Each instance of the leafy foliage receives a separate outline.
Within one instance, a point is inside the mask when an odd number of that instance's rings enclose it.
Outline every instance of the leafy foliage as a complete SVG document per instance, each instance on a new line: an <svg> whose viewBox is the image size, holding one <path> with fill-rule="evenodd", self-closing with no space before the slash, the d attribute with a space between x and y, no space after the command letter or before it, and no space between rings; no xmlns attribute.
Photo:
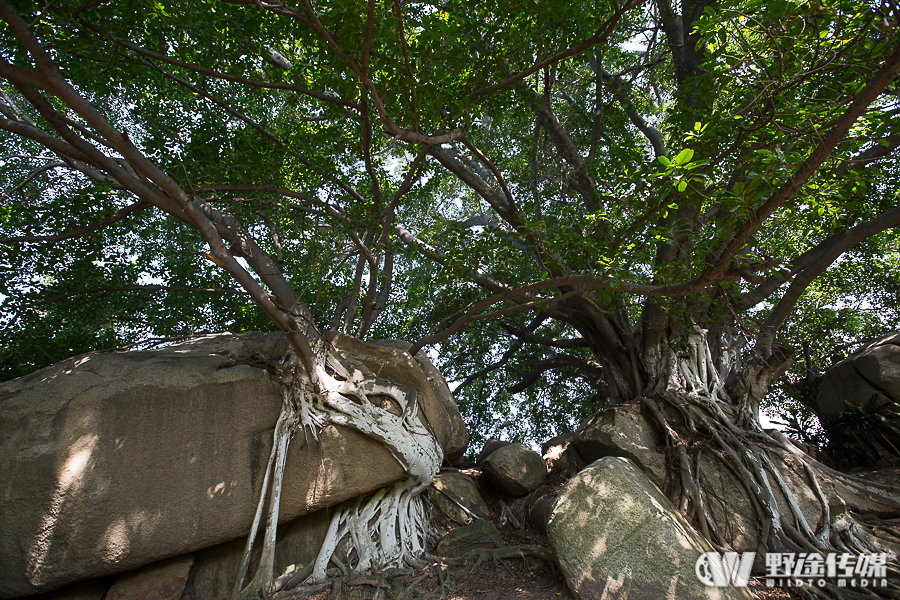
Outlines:
<svg viewBox="0 0 900 600"><path fill-rule="evenodd" d="M353 0L287 3L125 2L84 4L66 0L48 6L19 2L4 8L0 36L0 141L5 149L0 157L0 378L13 378L76 353L207 331L290 328L291 319L362 336L427 340L476 435L535 441L575 426L597 408L661 389L672 372L664 357L681 353L697 328L707 333L717 358L733 346L741 359L720 374L733 387L744 363L770 359L778 346L804 350L810 359L791 366L789 381L820 372L850 345L898 324L900 245L894 150L899 144L897 7L888 2L822 1L612 2L360 2ZM223 220L196 216L211 209L231 216L244 241L215 246ZM785 416L801 436L809 429L804 415L788 407ZM461 318L469 321L451 336L436 335Z"/></svg>

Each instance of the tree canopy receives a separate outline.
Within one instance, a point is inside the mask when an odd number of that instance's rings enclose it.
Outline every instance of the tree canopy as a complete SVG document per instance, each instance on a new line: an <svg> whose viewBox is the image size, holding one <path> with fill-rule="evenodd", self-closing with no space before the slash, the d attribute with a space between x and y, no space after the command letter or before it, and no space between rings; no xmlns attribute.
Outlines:
<svg viewBox="0 0 900 600"><path fill-rule="evenodd" d="M84 351L173 339L209 330L331 328L362 337L403 338L432 349L475 433L538 440L576 423L601 406L706 379L705 360L714 366L735 406L754 411L771 382L790 368L791 352L807 352L792 377L822 369L853 342L897 326L900 258L897 147L900 143L900 38L896 3L847 0L651 1L362 1L62 2L0 4L0 295L0 376L8 379ZM698 334L712 341L705 355L693 341Z"/></svg>

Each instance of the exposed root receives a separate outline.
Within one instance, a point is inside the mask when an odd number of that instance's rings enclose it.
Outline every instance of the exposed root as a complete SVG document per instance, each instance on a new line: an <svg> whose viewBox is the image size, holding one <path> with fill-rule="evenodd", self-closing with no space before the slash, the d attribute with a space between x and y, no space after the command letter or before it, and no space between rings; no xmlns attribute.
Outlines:
<svg viewBox="0 0 900 600"><path fill-rule="evenodd" d="M679 510L718 551L732 551L710 512L699 473L700 452L705 452L721 461L744 490L759 519L756 571L765 567L760 558L767 552L851 553L857 556L883 552L888 554L888 575L893 578L900 568L900 534L888 527L872 526L860 517L861 513L892 517L900 516L900 488L876 484L836 472L814 460L782 435L763 432L758 421L758 401L774 375L783 369L786 360L783 355L769 360L772 364L757 360L749 365L742 379L727 392L715 367L703 332L699 330L687 340L681 353L672 353L666 388L652 387L653 397L641 397L642 404L657 426L678 466L680 486L672 498ZM830 584L819 588L807 587L797 589L806 598L893 597L899 592L892 581L888 587L871 590L856 587L851 593ZM821 516L816 522L804 510L795 492L798 488L808 490L808 496L816 500ZM682 423L676 424L672 415L680 415Z"/></svg>
<svg viewBox="0 0 900 600"><path fill-rule="evenodd" d="M430 554L426 555L427 559L435 563L450 565L464 565L469 564L480 565L485 559L498 560L514 558L520 558L524 559L528 557L536 558L555 565L555 558L550 550L542 546L526 544L511 546L506 546L499 548L483 548L475 549L463 556L454 558L436 556Z"/></svg>
<svg viewBox="0 0 900 600"><path fill-rule="evenodd" d="M429 531L429 520L420 496L438 471L444 455L437 441L419 420L416 390L375 378L367 378L358 371L351 371L321 345L312 373L306 373L291 354L275 369L283 386L284 400L256 514L242 561L232 598L267 598L301 584L314 585L325 583L329 575L329 565L335 562L344 576L420 565ZM407 479L364 499L343 505L336 510L317 558L303 569L293 570L276 579L273 575L275 542L285 460L291 439L297 430L302 430L306 441L311 434L317 441L320 428L327 424L350 427L384 444L408 475ZM247 586L243 586L271 475L272 479L269 513L260 565L254 578ZM387 405L396 409L398 415L369 401L374 394L387 399Z"/></svg>

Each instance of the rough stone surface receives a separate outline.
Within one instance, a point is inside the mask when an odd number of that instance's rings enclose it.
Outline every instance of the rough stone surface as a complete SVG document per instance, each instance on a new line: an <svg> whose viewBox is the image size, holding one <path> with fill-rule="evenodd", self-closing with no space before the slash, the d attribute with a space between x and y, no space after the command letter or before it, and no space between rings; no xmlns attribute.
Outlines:
<svg viewBox="0 0 900 600"><path fill-rule="evenodd" d="M554 471L558 473L565 479L569 478L586 466L585 462L578 452L574 444L575 436L574 432L553 439L543 445L544 451L543 458L547 466L549 471Z"/></svg>
<svg viewBox="0 0 900 600"><path fill-rule="evenodd" d="M482 465L482 469L487 478L500 492L513 496L523 496L538 488L547 476L547 468L543 459L535 452L523 444L510 444L500 448L489 455Z"/></svg>
<svg viewBox="0 0 900 600"><path fill-rule="evenodd" d="M55 591L36 595L29 598L32 600L104 600L107 592L111 588L115 581L115 577L104 577L76 583Z"/></svg>
<svg viewBox="0 0 900 600"><path fill-rule="evenodd" d="M666 472L664 455L656 450L661 443L656 429L642 413L640 403L617 405L594 414L576 433L576 438L573 443L583 461L588 464L606 456L618 456L628 458L644 471L654 484L661 488L665 486Z"/></svg>
<svg viewBox="0 0 900 600"><path fill-rule="evenodd" d="M105 600L180 600L191 569L194 563L194 555L187 555L147 566L137 571L121 575L106 595Z"/></svg>
<svg viewBox="0 0 900 600"><path fill-rule="evenodd" d="M677 512L672 504L642 471L626 458L608 456L593 463L570 480L562 489L553 507L548 526L548 537L570 589L578 600L615 599L626 600L691 599L710 599L749 600L750 596L744 589L731 587L715 588L702 585L695 575L695 564L700 555L712 549Z"/></svg>
<svg viewBox="0 0 900 600"><path fill-rule="evenodd" d="M251 348L277 358L287 347L281 334L225 334L205 337L154 351L83 355L0 385L0 598L13 598L56 589L73 582L120 573L239 538L249 532L282 401L280 389L265 370L246 364L219 368L230 359L247 359ZM305 445L302 436L295 438L289 451L281 507L284 522L395 482L405 475L386 447L350 429L325 427L317 444ZM333 343L347 352L348 358L418 390L420 411L449 454L464 452L467 441L462 421L448 393L440 397L434 390L442 384L401 351L337 336Z"/></svg>
<svg viewBox="0 0 900 600"><path fill-rule="evenodd" d="M476 464L480 466L493 452L507 445L511 444L511 442L499 440L500 439L489 439L484 445L476 460Z"/></svg>
<svg viewBox="0 0 900 600"><path fill-rule="evenodd" d="M900 402L900 332L894 332L884 337L864 346L827 371L820 386L816 402L820 416L827 420L835 420L845 408L847 402L869 408L877 408L888 402Z"/></svg>
<svg viewBox="0 0 900 600"><path fill-rule="evenodd" d="M229 600L233 589L245 546L246 540L241 539L197 552L195 562L180 600ZM292 565L306 565L316 557L326 534L333 509L325 509L315 513L301 517L279 527L275 553L275 574L281 574ZM263 541L261 534L255 544L245 582L252 580L259 562Z"/></svg>
<svg viewBox="0 0 900 600"><path fill-rule="evenodd" d="M453 558L457 558L465 555L474 550L500 548L503 544L502 536L495 526L490 521L478 520L470 524L453 529L440 540L435 550L435 555Z"/></svg>
<svg viewBox="0 0 900 600"><path fill-rule="evenodd" d="M478 519L489 519L490 513L488 508L473 480L465 474L457 472L446 472L437 474L428 491L428 497L432 503L448 520L463 524L471 520L472 516L464 511L459 505L464 507Z"/></svg>

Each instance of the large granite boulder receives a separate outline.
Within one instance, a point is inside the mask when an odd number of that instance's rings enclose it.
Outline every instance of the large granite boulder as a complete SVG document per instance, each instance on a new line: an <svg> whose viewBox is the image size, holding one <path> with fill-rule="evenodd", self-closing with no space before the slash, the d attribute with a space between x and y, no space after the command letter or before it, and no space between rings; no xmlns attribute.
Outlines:
<svg viewBox="0 0 900 600"><path fill-rule="evenodd" d="M755 551L758 547L761 523L747 490L735 475L735 471L724 464L725 457L704 451L699 457L697 471L707 507L719 532L732 550L739 552ZM784 452L773 451L769 455L772 464L778 469L793 500L811 528L815 530L823 517L823 510L815 490L809 485L809 479L802 462L796 455ZM772 482L772 493L781 514L793 519L790 503L781 488ZM820 478L819 483L826 494L834 491L830 482ZM852 505L854 499L848 496L847 503Z"/></svg>
<svg viewBox="0 0 900 600"><path fill-rule="evenodd" d="M660 488L664 488L666 477L665 456L656 449L663 443L654 426L642 413L642 406L638 403L616 405L596 413L578 429L572 443L583 461L589 464L603 457L616 456L630 459Z"/></svg>
<svg viewBox="0 0 900 600"><path fill-rule="evenodd" d="M547 528L549 539L570 589L578 600L613 599L644 600L751 599L745 589L730 587L706 587L697 578L694 567L701 554L713 550L688 524L653 482L629 458L607 457L594 462L567 482L556 499Z"/></svg>
<svg viewBox="0 0 900 600"><path fill-rule="evenodd" d="M835 421L848 403L872 409L876 409L889 402L900 402L900 332L894 332L859 349L827 371L820 385L816 401L819 415L827 421Z"/></svg>
<svg viewBox="0 0 900 600"><path fill-rule="evenodd" d="M503 446L491 453L482 464L482 470L489 480L500 492L515 497L524 496L538 488L547 477L547 468L543 459L534 451L523 444L514 443Z"/></svg>
<svg viewBox="0 0 900 600"><path fill-rule="evenodd" d="M556 436L542 443L541 450L542 455L546 455L550 452L556 449L560 452L564 451L575 439L575 433L571 432L567 432Z"/></svg>
<svg viewBox="0 0 900 600"><path fill-rule="evenodd" d="M282 401L280 388L263 368L252 365L251 350L279 358L287 344L279 333L208 336L154 351L83 355L0 385L0 598L11 598L52 590L73 582L132 570L167 558L190 553L245 536L251 524ZM326 426L318 443L307 444L302 435L295 437L288 455L280 515L284 522L399 481L405 473L384 446L350 429ZM360 368L418 390L420 416L440 442L447 456L462 455L468 442L464 426L446 385L424 356L413 358L395 346L370 344L335 334L330 341Z"/></svg>

